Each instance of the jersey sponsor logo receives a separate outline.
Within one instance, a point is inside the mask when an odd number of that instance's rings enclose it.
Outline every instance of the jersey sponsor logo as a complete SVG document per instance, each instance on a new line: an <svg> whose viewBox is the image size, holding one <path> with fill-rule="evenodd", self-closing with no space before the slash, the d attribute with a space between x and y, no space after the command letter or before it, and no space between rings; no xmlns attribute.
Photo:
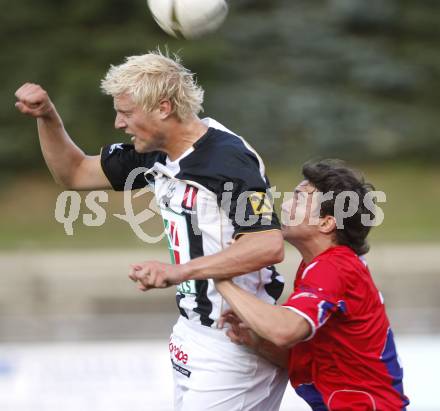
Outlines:
<svg viewBox="0 0 440 411"><path fill-rule="evenodd" d="M172 362L173 369L185 376L189 378L190 378L192 372L183 367L177 364L171 358L171 364Z"/></svg>
<svg viewBox="0 0 440 411"><path fill-rule="evenodd" d="M179 235L176 222L163 218L164 223L165 231L168 242L168 247L170 254L171 260L173 264L180 264L181 259L180 256L180 248Z"/></svg>
<svg viewBox="0 0 440 411"><path fill-rule="evenodd" d="M195 280L188 280L178 284L176 288L178 292L183 293L181 294L196 295L197 293L196 288L196 284Z"/></svg>
<svg viewBox="0 0 440 411"><path fill-rule="evenodd" d="M168 244L168 248L172 264L183 264L190 260L189 251L189 241L187 224L184 216L162 209L162 214L166 236ZM189 280L177 285L177 291L182 294L195 295L197 294L196 287L196 280Z"/></svg>
<svg viewBox="0 0 440 411"><path fill-rule="evenodd" d="M273 212L273 207L272 203L270 199L265 192L253 192L249 197L249 201L251 205L255 215L259 215Z"/></svg>
<svg viewBox="0 0 440 411"><path fill-rule="evenodd" d="M183 351L182 346L183 345L178 346L178 345L173 343L172 339L170 338L169 342L169 346L168 346L170 354L173 357L178 361L183 363L185 365L187 364L189 359L188 354Z"/></svg>
<svg viewBox="0 0 440 411"><path fill-rule="evenodd" d="M188 232L188 224L184 215L176 213L169 209L161 209L162 219L163 219L165 235L167 239L172 264L182 264L188 262L190 259L190 248Z"/></svg>

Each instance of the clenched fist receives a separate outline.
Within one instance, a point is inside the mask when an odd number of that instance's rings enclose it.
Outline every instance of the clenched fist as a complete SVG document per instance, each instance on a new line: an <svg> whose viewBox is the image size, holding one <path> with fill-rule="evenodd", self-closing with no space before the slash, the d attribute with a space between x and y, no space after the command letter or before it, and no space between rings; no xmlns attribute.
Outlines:
<svg viewBox="0 0 440 411"><path fill-rule="evenodd" d="M155 288L165 288L179 284L184 280L183 265L176 265L158 262L156 261L148 261L138 264L134 264L130 266L129 278L138 284L138 288L142 291L146 291Z"/></svg>
<svg viewBox="0 0 440 411"><path fill-rule="evenodd" d="M54 107L46 91L39 85L31 83L25 83L16 91L15 95L17 99L15 105L20 112L36 118L41 117L49 117L54 111Z"/></svg>

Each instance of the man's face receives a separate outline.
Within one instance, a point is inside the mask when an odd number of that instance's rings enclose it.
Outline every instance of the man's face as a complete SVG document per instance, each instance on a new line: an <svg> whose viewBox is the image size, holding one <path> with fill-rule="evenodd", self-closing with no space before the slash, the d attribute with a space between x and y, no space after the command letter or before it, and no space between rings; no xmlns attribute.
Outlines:
<svg viewBox="0 0 440 411"><path fill-rule="evenodd" d="M130 135L136 151L140 153L144 153L163 149L165 136L162 130L163 126L162 119L159 109L156 109L150 112L146 112L139 106L135 104L131 97L127 93L114 97L114 107L116 112L115 125L116 129L124 130L126 134Z"/></svg>
<svg viewBox="0 0 440 411"><path fill-rule="evenodd" d="M282 224L282 230L284 238L288 241L301 239L303 240L312 237L317 234L318 228L316 224L311 224L313 218L319 217L319 209L314 210L312 201L313 197L313 193L317 192L316 188L306 180L304 180L294 189L293 196L282 204L281 220Z"/></svg>

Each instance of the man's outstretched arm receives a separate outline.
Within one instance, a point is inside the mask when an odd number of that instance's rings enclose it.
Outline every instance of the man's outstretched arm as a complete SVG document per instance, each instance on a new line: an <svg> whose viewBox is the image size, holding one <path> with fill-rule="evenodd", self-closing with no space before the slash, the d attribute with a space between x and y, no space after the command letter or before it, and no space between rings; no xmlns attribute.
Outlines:
<svg viewBox="0 0 440 411"><path fill-rule="evenodd" d="M258 298L239 287L231 281L224 280L216 282L216 288L223 296L227 301L236 315L251 329L258 335L279 347L289 348L308 337L312 332L311 327L307 321L301 316L290 310L280 306L271 305L260 300Z"/></svg>
<svg viewBox="0 0 440 411"><path fill-rule="evenodd" d="M217 279L226 279L245 274L281 262L284 257L284 247L282 235L280 230L268 230L240 236L230 247L218 253L194 259L185 264L177 265L168 264L155 261L149 261L132 265L129 275L130 279L138 283L139 288L144 291L153 288L163 288L190 280Z"/></svg>
<svg viewBox="0 0 440 411"><path fill-rule="evenodd" d="M100 166L100 156L87 156L71 139L65 129L61 118L47 93L41 86L27 82L17 90L15 94L17 101L15 105L20 112L30 116L36 118L41 148L46 163L55 181L64 187L81 190L94 189L110 189L111 185Z"/></svg>
<svg viewBox="0 0 440 411"><path fill-rule="evenodd" d="M217 279L221 278L226 279L258 270L264 267L279 263L284 259L284 247L283 238L280 230L270 230L246 234L242 235L228 248L214 255L197 258L183 265L182 270L183 280L202 279L206 279L210 278Z"/></svg>
<svg viewBox="0 0 440 411"><path fill-rule="evenodd" d="M253 331L231 310L228 310L222 314L219 323L219 328L223 328L227 324L229 325L226 334L231 340L233 342L239 345L245 345L252 349L257 353L265 358L272 363L284 369L287 369L289 365L290 349L276 346L276 345L269 341L260 337Z"/></svg>

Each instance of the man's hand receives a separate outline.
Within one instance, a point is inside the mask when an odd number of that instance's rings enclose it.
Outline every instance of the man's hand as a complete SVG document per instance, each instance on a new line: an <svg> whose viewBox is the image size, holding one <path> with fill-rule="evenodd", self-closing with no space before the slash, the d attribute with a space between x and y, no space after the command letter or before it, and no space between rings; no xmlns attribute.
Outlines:
<svg viewBox="0 0 440 411"><path fill-rule="evenodd" d="M130 265L129 278L138 284L138 288L142 291L147 291L153 288L165 288L179 284L184 281L183 274L183 265L175 265L153 261L146 261L146 262Z"/></svg>
<svg viewBox="0 0 440 411"><path fill-rule="evenodd" d="M222 329L225 323L231 324L226 333L230 340L239 345L245 345L253 350L257 353L262 356L275 365L282 368L287 369L289 362L290 350L277 347L271 342L260 337L253 331L231 310L227 310L221 315L219 322L219 327Z"/></svg>
<svg viewBox="0 0 440 411"><path fill-rule="evenodd" d="M29 83L25 83L16 91L15 95L17 99L15 106L21 113L29 115L35 118L48 117L54 113L54 107L46 91L40 85Z"/></svg>
<svg viewBox="0 0 440 411"><path fill-rule="evenodd" d="M219 322L219 328L223 328L226 322L230 325L226 333L230 340L235 343L239 345L245 345L257 351L261 340L259 336L255 333L244 323L241 320L232 310L227 310L221 315Z"/></svg>

